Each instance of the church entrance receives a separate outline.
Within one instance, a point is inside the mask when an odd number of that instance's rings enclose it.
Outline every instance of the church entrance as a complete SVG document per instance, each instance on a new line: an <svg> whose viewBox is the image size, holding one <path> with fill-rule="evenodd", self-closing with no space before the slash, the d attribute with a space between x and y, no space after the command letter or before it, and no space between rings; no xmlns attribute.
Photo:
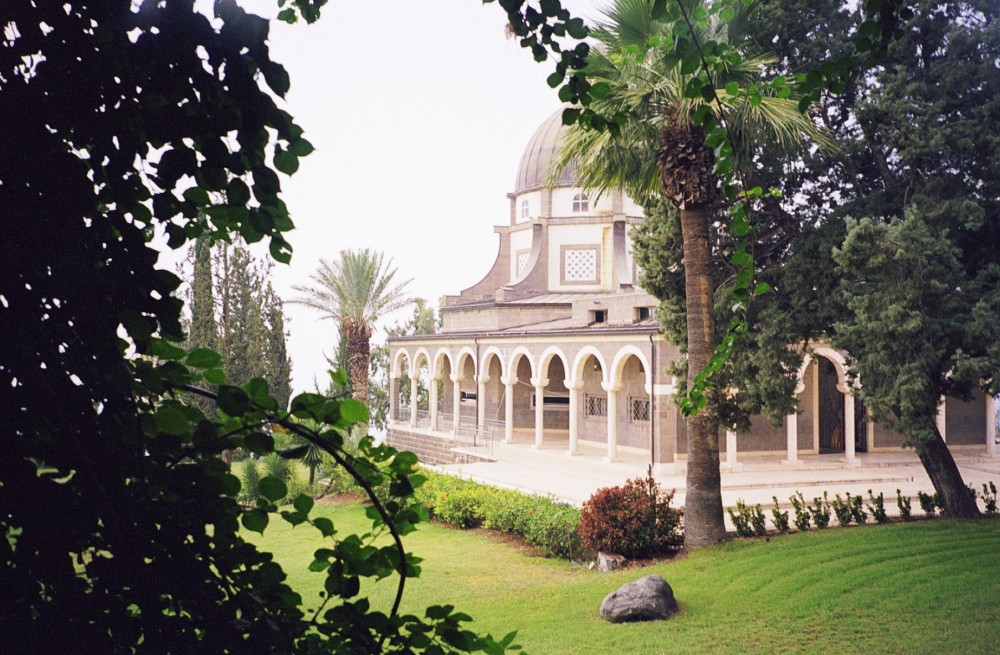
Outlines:
<svg viewBox="0 0 1000 655"><path fill-rule="evenodd" d="M838 381L837 371L833 363L825 357L820 356L815 360L818 367L819 435L819 454L843 453L845 451L844 406L843 394L837 389Z"/></svg>

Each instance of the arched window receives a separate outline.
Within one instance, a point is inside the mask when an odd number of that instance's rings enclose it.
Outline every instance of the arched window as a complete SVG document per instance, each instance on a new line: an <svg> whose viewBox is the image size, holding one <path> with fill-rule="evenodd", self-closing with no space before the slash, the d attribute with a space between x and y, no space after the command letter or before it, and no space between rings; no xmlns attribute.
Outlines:
<svg viewBox="0 0 1000 655"><path fill-rule="evenodd" d="M528 199L523 199L520 204L520 215L521 219L527 219L529 216L529 207L530 207Z"/></svg>
<svg viewBox="0 0 1000 655"><path fill-rule="evenodd" d="M574 196L573 200L572 210L574 213L589 212L589 201L588 196L584 193L579 193Z"/></svg>

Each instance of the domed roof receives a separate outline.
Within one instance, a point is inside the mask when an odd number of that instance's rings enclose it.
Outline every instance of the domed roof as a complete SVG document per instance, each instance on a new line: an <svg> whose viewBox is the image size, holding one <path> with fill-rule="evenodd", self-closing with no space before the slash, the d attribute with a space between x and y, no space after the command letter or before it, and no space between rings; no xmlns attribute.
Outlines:
<svg viewBox="0 0 1000 655"><path fill-rule="evenodd" d="M563 108L560 108L547 119L535 132L522 156L517 174L514 194L525 190L547 185L557 157L556 153L567 128L562 123ZM553 182L553 186L567 186L575 184L576 163L570 163Z"/></svg>

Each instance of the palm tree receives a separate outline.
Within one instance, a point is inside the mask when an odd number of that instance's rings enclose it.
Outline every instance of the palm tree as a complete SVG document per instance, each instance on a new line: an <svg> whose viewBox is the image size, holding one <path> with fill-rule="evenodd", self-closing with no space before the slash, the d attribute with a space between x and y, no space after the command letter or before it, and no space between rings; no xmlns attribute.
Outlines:
<svg viewBox="0 0 1000 655"><path fill-rule="evenodd" d="M319 268L311 277L315 284L311 286L294 286L293 289L303 295L291 302L311 307L322 313L324 318L336 320L346 343L347 365L353 397L368 405L368 376L370 360L370 340L377 320L385 314L410 304L413 300L404 294L411 279L395 285L393 280L397 272L391 261L383 262L383 253L368 249L356 250L341 250L339 261L331 262L321 258Z"/></svg>
<svg viewBox="0 0 1000 655"><path fill-rule="evenodd" d="M652 19L653 0L617 0L605 12L605 20L590 32L600 45L592 49L587 70L589 81L607 92L590 106L605 115L623 114L630 117L617 134L575 126L569 132L560 154L560 165L576 164L579 184L599 192L621 187L640 202L659 192L679 209L683 246L687 324L687 353L688 385L707 366L716 346L713 319L713 291L710 267L709 214L717 196L718 178L713 173L714 153L705 143L705 133L692 121L696 111L705 106L725 121L738 142L764 134L780 143L791 144L808 135L823 140L809 118L800 113L794 100L766 96L752 102L740 93L770 61L768 57L748 57L719 73L713 81L720 104L711 104L702 97L685 97L685 89L693 76L672 53L671 25ZM688 420L685 543L691 549L716 542L725 535L721 493L718 440L719 422L716 400L710 388L705 406ZM727 25L714 22L697 34L699 43L728 42ZM703 4L703 0L684 0L688 12Z"/></svg>

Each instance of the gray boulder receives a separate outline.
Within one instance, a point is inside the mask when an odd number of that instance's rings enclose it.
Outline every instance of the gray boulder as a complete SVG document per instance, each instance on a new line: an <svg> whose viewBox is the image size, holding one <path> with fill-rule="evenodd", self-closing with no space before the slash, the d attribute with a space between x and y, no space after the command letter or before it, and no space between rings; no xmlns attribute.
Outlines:
<svg viewBox="0 0 1000 655"><path fill-rule="evenodd" d="M600 613L602 617L613 623L667 619L679 610L670 585L659 575L647 575L633 582L628 583L607 595L601 604Z"/></svg>

